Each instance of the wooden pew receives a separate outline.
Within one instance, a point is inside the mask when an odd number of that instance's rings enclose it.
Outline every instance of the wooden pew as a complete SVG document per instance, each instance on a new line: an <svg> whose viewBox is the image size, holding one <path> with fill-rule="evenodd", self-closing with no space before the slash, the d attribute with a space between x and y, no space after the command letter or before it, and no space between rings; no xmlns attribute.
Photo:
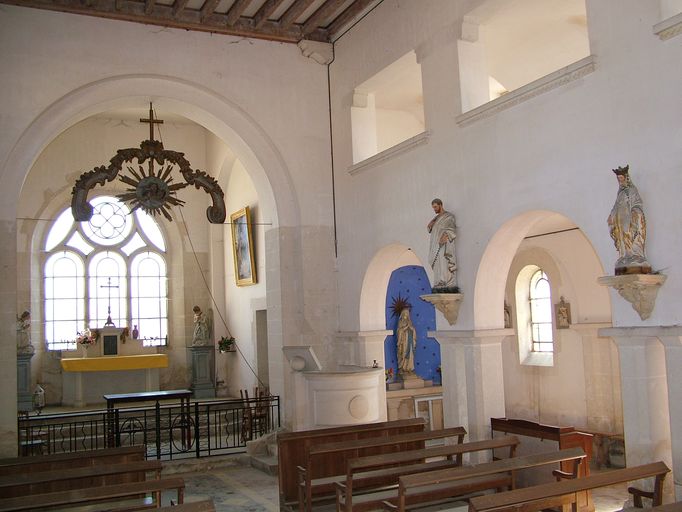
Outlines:
<svg viewBox="0 0 682 512"><path fill-rule="evenodd" d="M397 452L424 448L427 441L452 437L457 437L457 441L460 445L467 432L462 426L438 430L418 432L389 436L382 436L360 439L353 441L341 441L312 445L308 450L306 458L306 465L297 467L299 492L298 499L300 512L310 512L313 496L333 497L335 493L334 481L329 481L328 477L345 475L347 462L351 459L364 456ZM333 457L336 461L336 465L343 464L343 468L333 473L325 462Z"/></svg>
<svg viewBox="0 0 682 512"><path fill-rule="evenodd" d="M581 464L587 457L582 448L571 448L569 449L503 459L467 467L462 467L400 477L398 489L386 494L384 505L385 510L404 512L408 507L438 500L458 498L474 492L493 489L514 488L516 484L516 474L520 471L551 464L559 464L563 462L571 462L573 470L570 476L575 477ZM563 478L565 473L554 471L557 476Z"/></svg>
<svg viewBox="0 0 682 512"><path fill-rule="evenodd" d="M348 462L345 480L335 482L336 488L337 511L343 510L347 512L356 511L356 512L380 508L385 495L380 493L381 499L372 499L372 495L366 492L370 488L385 490L388 486L396 487L400 476L420 473L461 466L463 454L504 448L508 449L508 457L512 457L519 442L515 436L508 436L495 439L442 446L353 459ZM354 499L353 492L360 489L365 493L358 500ZM429 460L438 457L442 460Z"/></svg>
<svg viewBox="0 0 682 512"><path fill-rule="evenodd" d="M160 507L161 493L165 491L176 491L176 502L181 505L184 500L184 492L185 484L183 479L179 477L172 477L138 482L56 492L32 495L29 499L25 496L4 499L0 499L0 512L20 511L29 510L47 510L55 508L65 508L107 502L105 510L114 510L118 508L115 502L125 502L124 506L130 510L132 499L135 503L134 508L148 507L153 506ZM151 499L139 499L139 495L151 494Z"/></svg>
<svg viewBox="0 0 682 512"><path fill-rule="evenodd" d="M158 512L215 512L215 506L213 500L204 500L202 501L185 503L177 505L166 507L162 507L158 509L157 508Z"/></svg>
<svg viewBox="0 0 682 512"><path fill-rule="evenodd" d="M661 506L663 484L664 478L670 470L662 461L649 464L605 472L584 477L509 491L492 495L481 496L470 499L469 512L510 512L514 511L523 512L530 512L542 510L546 508L567 505L571 505L573 512L579 510L576 494L580 492L645 478L655 477L654 490L651 494L653 506ZM632 487L627 491L643 494L639 490Z"/></svg>
<svg viewBox="0 0 682 512"><path fill-rule="evenodd" d="M95 450L23 457L0 459L0 475L13 475L19 473L53 470L69 468L92 466L103 464L115 464L139 461L145 460L145 449L144 445Z"/></svg>
<svg viewBox="0 0 682 512"><path fill-rule="evenodd" d="M153 472L156 479L160 478L161 470L161 461L154 460L109 465L101 464L95 466L32 472L0 476L0 498L6 498L36 494L99 486L142 481L146 480L146 473Z"/></svg>
<svg viewBox="0 0 682 512"><path fill-rule="evenodd" d="M426 423L423 418L410 418L412 419L335 427L313 430L283 433L279 433L277 437L278 445L278 472L280 508L297 503L298 497L297 466L305 466L307 451L312 444L329 442L361 439L370 437L392 435L413 432L420 432L425 430ZM329 467L329 474L339 474L345 472L345 461L339 464L332 455L324 464Z"/></svg>

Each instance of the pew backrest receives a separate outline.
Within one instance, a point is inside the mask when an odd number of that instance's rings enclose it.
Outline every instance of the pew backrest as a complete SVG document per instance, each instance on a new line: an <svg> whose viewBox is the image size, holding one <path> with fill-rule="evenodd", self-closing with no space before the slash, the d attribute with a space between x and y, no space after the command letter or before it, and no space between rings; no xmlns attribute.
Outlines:
<svg viewBox="0 0 682 512"><path fill-rule="evenodd" d="M670 470L662 461L649 464L595 474L589 476L514 490L496 494L477 497L470 499L469 512L510 512L516 510L532 511L560 505L571 504L576 511L575 495L580 492L645 478L655 477L653 496L653 506L661 505L663 480Z"/></svg>
<svg viewBox="0 0 682 512"><path fill-rule="evenodd" d="M85 451L31 456L0 459L0 475L11 475L21 472L54 470L62 468L69 468L91 466L102 464L114 464L139 461L145 460L146 453L144 445L138 445Z"/></svg>
<svg viewBox="0 0 682 512"><path fill-rule="evenodd" d="M424 431L426 427L426 421L422 418L410 418L410 419L346 426L294 432L279 433L277 437L278 447L278 470L280 505L283 506L288 503L296 502L298 494L297 466L305 466L306 462L307 451L311 445L333 441L347 441L379 436Z"/></svg>
<svg viewBox="0 0 682 512"><path fill-rule="evenodd" d="M0 476L0 498L6 498L51 492L63 491L98 486L144 481L148 473L154 473L154 478L160 478L162 466L160 461L154 460L109 465L101 464L93 466L23 473Z"/></svg>

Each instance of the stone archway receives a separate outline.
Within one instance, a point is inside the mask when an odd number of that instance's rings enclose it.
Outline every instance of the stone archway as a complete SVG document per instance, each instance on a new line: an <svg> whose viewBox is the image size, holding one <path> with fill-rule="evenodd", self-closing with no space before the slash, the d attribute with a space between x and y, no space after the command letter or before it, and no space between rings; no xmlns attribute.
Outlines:
<svg viewBox="0 0 682 512"><path fill-rule="evenodd" d="M384 247L375 254L367 268L363 281L360 299L359 316L360 331L385 330L385 313L386 293L391 273L396 269L406 265L423 265L411 249L403 244L395 243Z"/></svg>
<svg viewBox="0 0 682 512"><path fill-rule="evenodd" d="M7 389L16 389L16 368L14 356L14 314L17 298L16 270L17 266L17 230L16 217L17 203L25 177L40 153L63 130L86 118L103 111L148 102L151 97L158 107L181 115L203 126L227 143L249 171L262 199L262 208L273 222L267 237L265 252L279 259L294 259L298 248L290 243L282 247L281 226L292 227L300 226L300 210L291 177L282 157L263 129L238 106L227 99L200 85L167 77L144 75L125 75L90 83L63 96L36 117L17 140L0 171L0 185L5 193L0 209L0 218L4 243L2 250L3 269L7 277L0 299L4 353L11 355L0 362L0 370L4 376L3 386ZM274 325L282 326L282 296L301 298L297 284L301 276L289 274L283 275L275 269L267 279L268 302L274 307L270 318ZM0 418L0 431L4 434L0 443L0 452L12 455L16 452L17 425L16 420L16 397L11 393L0 400L3 412ZM295 332L284 333L285 327L270 330L270 338L273 343L281 345L285 336L297 336ZM280 375L270 383L275 393L284 393L284 375ZM274 367L283 368L281 361L272 361Z"/></svg>

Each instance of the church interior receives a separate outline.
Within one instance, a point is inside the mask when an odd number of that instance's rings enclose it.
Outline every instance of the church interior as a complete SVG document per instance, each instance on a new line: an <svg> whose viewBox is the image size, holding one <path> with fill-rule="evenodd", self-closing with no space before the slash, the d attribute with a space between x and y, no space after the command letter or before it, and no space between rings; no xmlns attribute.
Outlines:
<svg viewBox="0 0 682 512"><path fill-rule="evenodd" d="M671 221L682 218L677 189L681 168L682 0L168 0L0 0L1 90L0 107L1 342L0 453L17 456L21 402L13 390L41 388L47 407L81 409L103 405L105 394L193 388L195 397L228 398L259 386L279 398L281 426L290 432L422 417L435 429L464 426L471 441L492 438L491 418L517 419L544 425L569 426L596 436L611 467L621 468L662 461L672 470L663 487L665 504L682 497L682 307L682 276L674 261L682 251L682 231ZM148 147L147 159L119 161L125 148L139 148L154 140L191 167L166 164ZM196 384L198 366L207 372L207 389ZM441 229L437 220L448 214L452 225ZM75 221L76 205L90 213Z"/></svg>

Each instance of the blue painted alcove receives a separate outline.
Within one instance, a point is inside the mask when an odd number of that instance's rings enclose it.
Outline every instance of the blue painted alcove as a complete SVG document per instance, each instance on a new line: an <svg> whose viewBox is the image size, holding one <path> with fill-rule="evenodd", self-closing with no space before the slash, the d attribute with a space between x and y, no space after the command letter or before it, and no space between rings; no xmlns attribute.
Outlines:
<svg viewBox="0 0 682 512"><path fill-rule="evenodd" d="M411 265L397 268L392 272L387 289L385 309L386 329L395 332L399 318L394 316L391 307L395 299L399 296L411 304L410 315L417 333L417 348L415 354L415 373L420 377L426 380L440 380L437 370L441 364L440 345L435 339L427 336L428 331L432 331L436 329L435 312L433 305L420 299L419 296L432 293L428 277L422 266ZM392 367L394 379L397 375L397 357L396 338L394 334L386 337L384 344L386 370Z"/></svg>

